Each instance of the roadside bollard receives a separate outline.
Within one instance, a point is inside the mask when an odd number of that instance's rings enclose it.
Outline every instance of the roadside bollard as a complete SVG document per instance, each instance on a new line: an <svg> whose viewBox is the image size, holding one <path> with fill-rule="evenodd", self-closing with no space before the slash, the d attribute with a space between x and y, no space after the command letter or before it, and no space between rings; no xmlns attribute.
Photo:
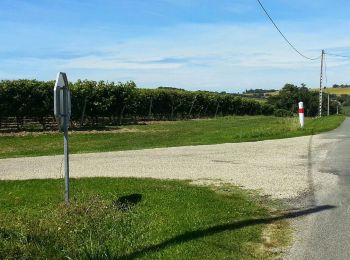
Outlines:
<svg viewBox="0 0 350 260"><path fill-rule="evenodd" d="M303 102L299 102L299 120L301 128L305 127L304 126L304 109Z"/></svg>

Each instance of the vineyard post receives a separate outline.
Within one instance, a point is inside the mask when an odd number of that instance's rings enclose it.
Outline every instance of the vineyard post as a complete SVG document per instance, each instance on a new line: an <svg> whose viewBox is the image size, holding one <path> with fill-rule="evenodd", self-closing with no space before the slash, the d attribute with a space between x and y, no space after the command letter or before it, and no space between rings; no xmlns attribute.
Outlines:
<svg viewBox="0 0 350 260"><path fill-rule="evenodd" d="M217 113L219 108L219 101L217 101L217 105L215 115L215 119L217 117Z"/></svg>
<svg viewBox="0 0 350 260"><path fill-rule="evenodd" d="M153 99L151 95L150 101L148 115L149 119L151 119L151 118L152 113Z"/></svg>
<svg viewBox="0 0 350 260"><path fill-rule="evenodd" d="M85 115L86 108L87 102L87 97L85 97L84 101L82 114L80 123L80 127L83 127Z"/></svg>
<svg viewBox="0 0 350 260"><path fill-rule="evenodd" d="M189 112L189 117L191 117L191 115L195 101L196 101L197 95L196 95L193 100L191 104L191 106Z"/></svg>

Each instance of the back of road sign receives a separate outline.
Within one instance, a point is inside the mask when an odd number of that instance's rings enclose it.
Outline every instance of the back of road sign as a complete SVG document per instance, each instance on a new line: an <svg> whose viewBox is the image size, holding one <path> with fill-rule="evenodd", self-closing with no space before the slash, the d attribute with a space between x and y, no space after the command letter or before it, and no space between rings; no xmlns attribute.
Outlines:
<svg viewBox="0 0 350 260"><path fill-rule="evenodd" d="M69 122L71 113L71 100L67 77L65 73L61 72L60 71L57 75L56 82L54 88L54 114L57 121L59 125L61 130L63 130L64 126L64 117L67 117L67 122Z"/></svg>
<svg viewBox="0 0 350 260"><path fill-rule="evenodd" d="M56 82L54 88L54 114L58 123L60 127L60 130L64 132L64 161L65 183L65 200L66 204L69 204L69 146L68 129L71 111L71 101L70 94L67 77L65 73L59 72L57 75Z"/></svg>

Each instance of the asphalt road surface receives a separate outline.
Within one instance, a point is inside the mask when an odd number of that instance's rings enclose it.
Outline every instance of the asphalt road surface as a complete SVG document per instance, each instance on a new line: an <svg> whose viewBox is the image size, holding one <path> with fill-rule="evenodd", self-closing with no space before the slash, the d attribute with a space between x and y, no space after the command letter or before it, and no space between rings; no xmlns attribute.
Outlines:
<svg viewBox="0 0 350 260"><path fill-rule="evenodd" d="M326 158L320 165L320 171L331 173L338 177L337 183L332 189L315 191L314 197L316 206L321 206L325 205L334 206L334 208L316 213L306 217L298 223L299 231L297 241L294 245L287 259L350 259L350 120L348 117L343 124L339 128L324 135L324 138L331 139L336 139L337 141L328 152Z"/></svg>
<svg viewBox="0 0 350 260"><path fill-rule="evenodd" d="M337 176L315 170L311 171L309 165L311 151L314 155L312 159L314 163L325 160L327 150L336 140L326 139L321 135L255 142L192 146L100 153L74 154L70 156L70 174L72 178L89 177L135 177L191 180L200 184L211 183L229 183L249 189L257 190L262 194L273 198L291 201L304 199L305 195L316 189L328 189L336 184ZM50 156L0 159L0 180L16 180L50 178L63 178L62 155Z"/></svg>

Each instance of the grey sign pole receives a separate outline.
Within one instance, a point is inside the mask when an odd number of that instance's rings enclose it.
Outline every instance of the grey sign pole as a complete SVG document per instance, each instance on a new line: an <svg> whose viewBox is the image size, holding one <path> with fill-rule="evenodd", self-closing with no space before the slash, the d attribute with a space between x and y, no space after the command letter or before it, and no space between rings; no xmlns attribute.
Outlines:
<svg viewBox="0 0 350 260"><path fill-rule="evenodd" d="M68 100L68 86L64 86L63 90L64 92L63 97L64 109L64 113L63 117L64 121L63 123L64 133L64 160L65 180L65 200L66 204L69 204L69 146L68 129L69 121Z"/></svg>
<svg viewBox="0 0 350 260"><path fill-rule="evenodd" d="M68 130L70 118L71 110L71 105L70 94L67 77L65 73L61 72L58 73L54 89L54 113L57 121L59 125L60 130L64 132L64 160L65 182L65 191L64 196L66 204L69 204L69 145Z"/></svg>

